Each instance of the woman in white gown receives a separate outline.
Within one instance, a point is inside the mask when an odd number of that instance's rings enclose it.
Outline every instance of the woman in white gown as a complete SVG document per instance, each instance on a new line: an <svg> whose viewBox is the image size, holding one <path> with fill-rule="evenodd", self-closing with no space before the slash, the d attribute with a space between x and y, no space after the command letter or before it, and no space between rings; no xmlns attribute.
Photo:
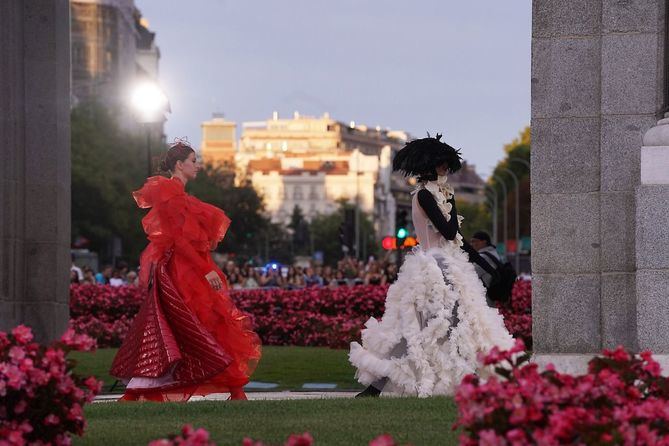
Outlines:
<svg viewBox="0 0 669 446"><path fill-rule="evenodd" d="M458 227L463 218L457 215L453 188L446 182L446 173L456 171L462 166L459 151L440 141L441 136L410 141L396 156L393 163L393 169L418 178L418 183L412 199L412 219L420 245L407 255L396 282L388 289L382 321L370 318L362 331L362 344L352 341L349 356L350 362L357 368L356 379L368 388L358 396L377 396L381 393L409 396L451 395L463 377L470 373L488 374L478 362L478 353L487 352L495 346L505 349L513 347L513 339L504 326L502 317L496 309L487 307L484 288L471 261L479 264L496 277L496 272L462 238Z"/></svg>

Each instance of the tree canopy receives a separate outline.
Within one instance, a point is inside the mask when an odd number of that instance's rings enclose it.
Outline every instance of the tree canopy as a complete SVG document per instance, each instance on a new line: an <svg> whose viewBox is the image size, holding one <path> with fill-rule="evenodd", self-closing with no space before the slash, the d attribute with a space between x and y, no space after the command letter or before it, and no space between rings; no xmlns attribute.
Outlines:
<svg viewBox="0 0 669 446"><path fill-rule="evenodd" d="M507 204L506 208L508 223L508 231L507 238L514 238L515 230L515 184L511 175L507 170L511 170L519 179L519 201L520 233L521 237L531 235L530 218L531 209L530 200L530 169L526 166L530 164L531 142L531 134L529 126L520 131L519 136L504 146L505 158L498 163L489 180L489 184L496 193L498 200L498 232L500 240L503 240L503 210L504 188L500 183L500 181L506 185L507 191Z"/></svg>
<svg viewBox="0 0 669 446"><path fill-rule="evenodd" d="M85 104L73 109L71 119L72 197L72 241L88 239L86 247L98 253L102 262L110 262L114 259L112 246L114 237L120 239L122 249L121 258L132 264L137 264L140 251L148 244L141 226L141 219L146 212L137 207L132 197L132 191L139 189L146 179L146 142L143 135L134 135L120 128L114 116L98 104ZM275 239L282 237L263 215L262 199L249 184L236 187L230 174L205 165L198 177L187 186L188 192L202 200L223 209L232 221L229 231L218 250L250 257L264 253L264 240L269 237L268 230ZM154 143L154 155L159 156L166 150L164 144Z"/></svg>

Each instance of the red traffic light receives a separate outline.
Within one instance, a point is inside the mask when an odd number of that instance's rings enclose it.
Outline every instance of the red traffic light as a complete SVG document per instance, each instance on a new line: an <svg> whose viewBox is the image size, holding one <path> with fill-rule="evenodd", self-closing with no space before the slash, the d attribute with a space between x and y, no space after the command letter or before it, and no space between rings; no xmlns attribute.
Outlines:
<svg viewBox="0 0 669 446"><path fill-rule="evenodd" d="M391 236L386 236L388 237L384 237L382 241L382 245L383 249L388 250L392 250L397 249L397 245L396 238Z"/></svg>

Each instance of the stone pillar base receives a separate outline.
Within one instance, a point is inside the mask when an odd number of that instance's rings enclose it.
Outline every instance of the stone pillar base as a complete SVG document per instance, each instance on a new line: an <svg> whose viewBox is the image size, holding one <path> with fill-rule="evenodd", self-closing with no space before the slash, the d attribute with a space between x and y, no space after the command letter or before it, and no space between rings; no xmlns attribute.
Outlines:
<svg viewBox="0 0 669 446"><path fill-rule="evenodd" d="M588 363L595 355L594 353L590 354L536 354L532 355L531 361L537 364L542 371L548 364L552 364L558 372L571 374L572 375L581 375L587 373Z"/></svg>
<svg viewBox="0 0 669 446"><path fill-rule="evenodd" d="M574 375L581 375L587 373L588 363L596 354L534 354L531 359L531 362L537 363L542 371L548 363L553 364L558 372ZM669 376L669 354L654 354L652 358L660 364L663 376Z"/></svg>

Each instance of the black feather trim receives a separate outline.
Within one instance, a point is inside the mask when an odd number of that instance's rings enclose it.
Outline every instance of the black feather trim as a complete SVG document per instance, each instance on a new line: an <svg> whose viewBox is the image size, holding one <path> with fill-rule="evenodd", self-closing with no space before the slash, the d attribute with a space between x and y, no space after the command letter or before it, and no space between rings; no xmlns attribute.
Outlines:
<svg viewBox="0 0 669 446"><path fill-rule="evenodd" d="M453 173L459 170L462 166L462 159L460 151L445 143L440 141L442 134L437 134L434 138L430 137L414 140L406 144L396 155L393 161L393 170L403 172L405 176L416 176L424 178L436 177L436 167L447 163L449 173Z"/></svg>

